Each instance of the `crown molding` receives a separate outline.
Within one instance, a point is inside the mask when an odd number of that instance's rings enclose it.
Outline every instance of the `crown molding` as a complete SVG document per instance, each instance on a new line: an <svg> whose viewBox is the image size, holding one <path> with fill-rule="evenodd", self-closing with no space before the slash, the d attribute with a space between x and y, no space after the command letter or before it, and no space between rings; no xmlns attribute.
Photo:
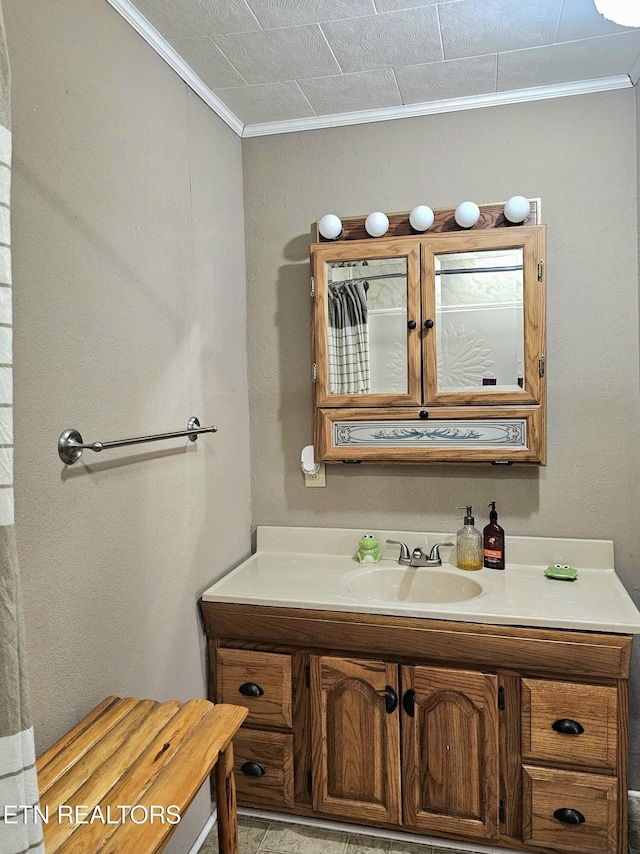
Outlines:
<svg viewBox="0 0 640 854"><path fill-rule="evenodd" d="M175 50L166 40L128 0L106 0L173 69L194 92L238 135L242 137L244 125L195 73Z"/></svg>
<svg viewBox="0 0 640 854"><path fill-rule="evenodd" d="M243 138L359 124L488 107L569 96L599 92L631 87L633 85L627 74L614 77L610 77L556 85L495 93L371 110L337 114L262 124L244 125Z"/></svg>
<svg viewBox="0 0 640 854"><path fill-rule="evenodd" d="M128 0L106 0L176 72L184 81L238 136L245 138L361 124L458 111L600 92L632 87L640 77L640 57L636 60L629 75L623 75L520 90L502 92L371 110L359 111L258 124L244 125L198 76L166 40Z"/></svg>

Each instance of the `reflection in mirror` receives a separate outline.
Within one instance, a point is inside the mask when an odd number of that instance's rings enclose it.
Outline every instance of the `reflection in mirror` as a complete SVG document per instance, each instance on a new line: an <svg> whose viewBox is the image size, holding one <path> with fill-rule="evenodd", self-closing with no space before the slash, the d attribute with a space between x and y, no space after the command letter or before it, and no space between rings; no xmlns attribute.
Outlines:
<svg viewBox="0 0 640 854"><path fill-rule="evenodd" d="M328 336L329 390L331 394L407 393L407 258L384 258L357 261L332 262L327 264L328 298Z"/></svg>
<svg viewBox="0 0 640 854"><path fill-rule="evenodd" d="M524 388L523 261L522 249L499 250L442 254L436 256L436 313L437 379L438 391L479 390L516 390Z"/></svg>

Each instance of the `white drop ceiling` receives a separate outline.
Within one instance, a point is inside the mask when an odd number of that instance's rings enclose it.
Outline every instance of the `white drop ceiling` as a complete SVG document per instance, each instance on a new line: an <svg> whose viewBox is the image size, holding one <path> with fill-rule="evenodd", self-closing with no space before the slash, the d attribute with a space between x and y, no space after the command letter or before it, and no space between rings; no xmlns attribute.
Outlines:
<svg viewBox="0 0 640 854"><path fill-rule="evenodd" d="M108 0L241 137L371 121L627 87L635 84L640 74L640 29L615 25L598 14L591 0L319 0Z"/></svg>

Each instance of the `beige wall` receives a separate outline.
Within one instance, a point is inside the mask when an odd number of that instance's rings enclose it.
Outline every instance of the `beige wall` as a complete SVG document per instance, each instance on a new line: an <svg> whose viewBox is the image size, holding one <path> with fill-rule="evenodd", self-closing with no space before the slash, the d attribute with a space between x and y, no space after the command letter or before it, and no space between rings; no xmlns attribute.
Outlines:
<svg viewBox="0 0 640 854"><path fill-rule="evenodd" d="M248 280L248 347L251 412L253 523L452 531L462 523L456 505L473 504L480 527L486 523L488 502L495 499L506 534L613 538L620 575L640 605L640 542L638 482L639 470L638 304L635 93L629 90L381 123L245 140L243 144ZM542 220L548 228L548 467L493 468L330 466L325 489L304 489L299 466L300 448L311 441L308 255L309 225L326 212L348 215L409 210L420 202L436 207L453 206L466 199L493 203L515 194L542 198ZM640 737L636 720L633 732L634 768L640 767Z"/></svg>
<svg viewBox="0 0 640 854"><path fill-rule="evenodd" d="M196 603L201 590L250 551L249 487L241 145L239 139L186 86L106 2L99 0L3 0L13 77L14 174L12 219L15 302L15 466L17 533L25 599L36 739L41 751L107 694L183 699L205 695L204 647ZM73 467L62 466L55 448L61 430L74 426L89 441L115 439L185 428L190 414L219 427L218 434L201 436L196 445L180 440L86 455ZM205 790L174 838L174 851L187 851L211 811Z"/></svg>

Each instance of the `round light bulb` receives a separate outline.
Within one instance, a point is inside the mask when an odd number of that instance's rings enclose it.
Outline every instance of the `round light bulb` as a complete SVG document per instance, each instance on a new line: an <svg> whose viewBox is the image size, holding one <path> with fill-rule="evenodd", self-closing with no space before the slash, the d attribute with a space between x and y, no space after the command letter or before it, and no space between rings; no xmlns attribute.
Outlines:
<svg viewBox="0 0 640 854"><path fill-rule="evenodd" d="M423 205L418 205L411 212L409 218L410 225L415 231L422 232L426 231L430 228L434 221L434 215L433 211L430 207Z"/></svg>
<svg viewBox="0 0 640 854"><path fill-rule="evenodd" d="M372 237L381 237L388 231L389 225L388 217L383 212L373 212L366 218L365 225L366 232Z"/></svg>
<svg viewBox="0 0 640 854"><path fill-rule="evenodd" d="M319 221L318 228L320 233L324 238L332 240L338 238L342 233L342 223L339 217L333 214L324 215Z"/></svg>
<svg viewBox="0 0 640 854"><path fill-rule="evenodd" d="M640 27L640 9L636 3L629 2L629 0L595 0L595 6L598 12L607 19L622 26L633 27Z"/></svg>
<svg viewBox="0 0 640 854"><path fill-rule="evenodd" d="M516 223L523 223L529 214L531 207L530 202L522 196L513 196L505 203L504 210L504 216L509 222Z"/></svg>
<svg viewBox="0 0 640 854"><path fill-rule="evenodd" d="M456 208L454 216L456 223L463 228L470 228L477 223L480 216L480 211L478 205L473 202L467 201L462 203Z"/></svg>

